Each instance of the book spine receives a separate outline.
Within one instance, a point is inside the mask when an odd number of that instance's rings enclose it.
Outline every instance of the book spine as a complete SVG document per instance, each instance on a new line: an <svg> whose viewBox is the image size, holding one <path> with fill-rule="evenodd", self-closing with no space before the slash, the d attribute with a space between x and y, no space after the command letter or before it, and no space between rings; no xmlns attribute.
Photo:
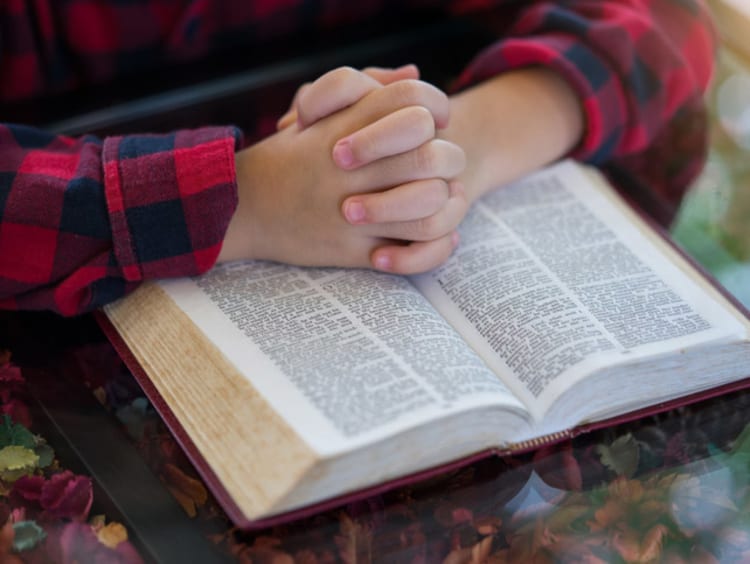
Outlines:
<svg viewBox="0 0 750 564"><path fill-rule="evenodd" d="M532 451L544 446L548 446L572 438L575 434L570 430L565 430L548 434L523 441L509 444L506 448L501 450L499 454L519 454L525 452Z"/></svg>

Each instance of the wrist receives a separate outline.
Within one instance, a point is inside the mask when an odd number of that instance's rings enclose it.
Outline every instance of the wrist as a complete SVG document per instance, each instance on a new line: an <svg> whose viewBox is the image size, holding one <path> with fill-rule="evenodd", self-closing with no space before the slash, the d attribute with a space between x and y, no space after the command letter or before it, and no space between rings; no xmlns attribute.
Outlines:
<svg viewBox="0 0 750 564"><path fill-rule="evenodd" d="M584 114L577 95L569 84L554 71L540 67L531 67L504 73L451 97L451 118L449 127L440 132L440 136L457 144L464 149L467 159L466 169L459 179L465 184L468 201L473 202L487 192L557 160L570 153L580 141L584 130Z"/></svg>
<svg viewBox="0 0 750 564"><path fill-rule="evenodd" d="M261 258L258 247L261 242L254 231L258 229L257 222L253 216L254 205L251 201L254 181L257 171L257 165L253 165L252 147L235 152L236 187L238 203L227 229L217 262L224 262L243 259Z"/></svg>

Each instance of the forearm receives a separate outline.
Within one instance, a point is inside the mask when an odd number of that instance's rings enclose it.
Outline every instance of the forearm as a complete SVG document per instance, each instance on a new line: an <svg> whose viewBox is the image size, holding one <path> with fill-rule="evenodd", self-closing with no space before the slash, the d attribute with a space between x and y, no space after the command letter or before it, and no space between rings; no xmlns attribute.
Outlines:
<svg viewBox="0 0 750 564"><path fill-rule="evenodd" d="M462 147L466 153L467 165L460 179L464 184L469 200L473 201L489 191L564 156L576 147L583 135L585 125L581 103L572 88L553 71L538 66L505 73L455 95L451 99L451 123L440 135Z"/></svg>
<svg viewBox="0 0 750 564"><path fill-rule="evenodd" d="M586 162L604 164L630 157L653 147L657 139L685 137L681 124L686 113L693 113L701 106L703 93L712 71L713 38L709 12L703 0L687 3L677 0L623 0L598 2L594 10L591 0L571 0L566 2L519 2L519 15L509 25L507 19L484 18L482 22L493 28L497 26L497 41L480 52L459 77L455 87L460 90L484 83L518 69L538 65L558 72L576 92L585 116L585 131L571 156ZM671 153L680 153L680 143L676 143ZM672 171L677 163L660 169Z"/></svg>

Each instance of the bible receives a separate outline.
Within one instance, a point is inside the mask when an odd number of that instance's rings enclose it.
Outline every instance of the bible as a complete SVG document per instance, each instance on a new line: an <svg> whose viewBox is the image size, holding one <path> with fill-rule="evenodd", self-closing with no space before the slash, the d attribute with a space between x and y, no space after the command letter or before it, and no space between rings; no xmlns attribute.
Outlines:
<svg viewBox="0 0 750 564"><path fill-rule="evenodd" d="M242 528L265 526L487 456L518 452L565 439L587 430L749 384L750 324L746 311L723 292L660 233L628 205L599 172L566 160L499 189L476 202L460 227L461 243L447 263L425 274L403 277L359 269L303 268L262 261L227 263L197 277L146 283L128 296L104 308L103 323L106 332L227 513Z"/></svg>

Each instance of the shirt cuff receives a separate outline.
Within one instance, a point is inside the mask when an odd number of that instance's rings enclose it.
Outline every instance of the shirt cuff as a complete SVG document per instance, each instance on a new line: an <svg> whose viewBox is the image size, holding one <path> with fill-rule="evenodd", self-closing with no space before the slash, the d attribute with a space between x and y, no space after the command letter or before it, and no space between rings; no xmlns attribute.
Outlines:
<svg viewBox="0 0 750 564"><path fill-rule="evenodd" d="M104 140L103 159L106 199L112 230L114 253L125 280L134 281L201 274L213 266L217 258L230 220L237 206L237 189L234 154L241 144L240 130L230 127L212 127L160 135L142 135L111 137Z"/></svg>
<svg viewBox="0 0 750 564"><path fill-rule="evenodd" d="M623 139L628 112L626 98L616 74L600 56L577 38L560 34L536 36L532 39L518 38L503 40L491 46L479 55L462 74L456 86L462 88L481 82L509 70L535 66L542 66L555 70L567 81L578 95L584 115L585 131L580 143L569 155L580 160L599 164L608 160L617 150Z"/></svg>

